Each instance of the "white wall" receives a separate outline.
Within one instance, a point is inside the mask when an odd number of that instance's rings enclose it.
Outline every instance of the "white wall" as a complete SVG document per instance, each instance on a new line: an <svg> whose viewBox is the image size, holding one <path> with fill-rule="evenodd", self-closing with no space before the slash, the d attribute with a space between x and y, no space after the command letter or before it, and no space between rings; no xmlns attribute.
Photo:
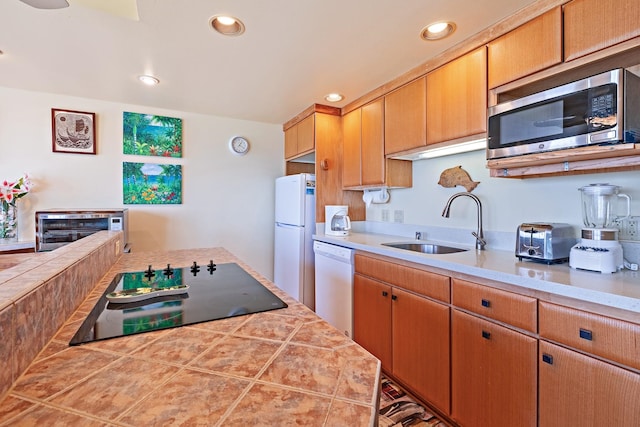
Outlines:
<svg viewBox="0 0 640 427"><path fill-rule="evenodd" d="M395 210L403 211L405 224L472 229L476 228L476 205L468 198L457 199L453 202L449 218L443 218L441 214L448 198L456 192L466 191L463 187L445 188L437 184L441 173L448 168L460 165L468 172L474 181L481 181L473 193L482 200L485 230L513 232L515 237L516 227L523 222L562 222L570 224L579 229L582 225L580 193L577 188L593 183L608 183L621 186L621 190L632 198L631 215L640 215L640 171L635 171L540 178L518 179L491 178L487 169L484 150L445 157L413 162L413 187L409 189L390 189L390 203L374 205L367 209L367 220L382 221L382 209L390 210L390 221L393 222Z"/></svg>
<svg viewBox="0 0 640 427"><path fill-rule="evenodd" d="M14 179L27 171L35 184L33 191L19 201L19 240L35 240L34 214L38 210L52 208L129 208L130 224L130 241L133 251L160 250L223 246L268 278L273 276L273 213L274 179L284 174L283 149L283 134L281 126L142 106L121 104L97 100L18 90L0 87L0 179ZM124 110L183 118L183 158L177 159L122 154L122 114ZM183 165L183 205L122 205L122 161L161 163L175 163ZM97 156L52 152L51 146L51 107L96 113L97 131ZM251 149L246 156L234 156L228 149L228 140L235 135L245 136L251 142Z"/></svg>

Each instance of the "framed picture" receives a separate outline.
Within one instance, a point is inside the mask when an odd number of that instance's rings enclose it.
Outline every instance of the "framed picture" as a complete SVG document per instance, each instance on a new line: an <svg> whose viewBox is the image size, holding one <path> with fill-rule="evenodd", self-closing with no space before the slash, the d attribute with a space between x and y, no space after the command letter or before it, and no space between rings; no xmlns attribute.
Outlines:
<svg viewBox="0 0 640 427"><path fill-rule="evenodd" d="M182 119L157 115L128 112L123 112L123 154L147 156L178 157L182 157Z"/></svg>
<svg viewBox="0 0 640 427"><path fill-rule="evenodd" d="M60 152L82 154L96 154L95 113L69 110L65 110L52 108L52 152Z"/></svg>
<svg viewBox="0 0 640 427"><path fill-rule="evenodd" d="M129 162L123 162L123 204L182 204L182 165Z"/></svg>

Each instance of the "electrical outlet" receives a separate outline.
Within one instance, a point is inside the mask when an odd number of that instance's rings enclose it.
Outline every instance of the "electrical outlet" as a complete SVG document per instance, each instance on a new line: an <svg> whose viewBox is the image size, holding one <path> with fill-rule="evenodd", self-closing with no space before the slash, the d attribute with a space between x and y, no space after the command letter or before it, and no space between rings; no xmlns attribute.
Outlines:
<svg viewBox="0 0 640 427"><path fill-rule="evenodd" d="M382 221L387 222L391 221L390 220L390 213L388 209L382 209L381 213L381 217Z"/></svg>
<svg viewBox="0 0 640 427"><path fill-rule="evenodd" d="M626 239L629 240L638 240L638 221L637 217L630 217L625 221L626 223Z"/></svg>
<svg viewBox="0 0 640 427"><path fill-rule="evenodd" d="M394 210L394 222L397 223L403 223L404 221L404 211L402 210Z"/></svg>
<svg viewBox="0 0 640 427"><path fill-rule="evenodd" d="M614 222L614 226L619 229L619 233L618 238L622 240L640 241L640 231L638 227L640 223L640 217L634 216L630 216L632 217L616 219Z"/></svg>

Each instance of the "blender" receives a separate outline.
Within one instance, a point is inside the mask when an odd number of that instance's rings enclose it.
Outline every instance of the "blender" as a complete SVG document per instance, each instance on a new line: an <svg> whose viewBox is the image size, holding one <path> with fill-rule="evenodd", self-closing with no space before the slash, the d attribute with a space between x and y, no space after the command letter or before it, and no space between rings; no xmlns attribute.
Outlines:
<svg viewBox="0 0 640 427"><path fill-rule="evenodd" d="M616 272L623 267L623 254L622 247L618 241L618 229L612 226L615 220L621 218L627 218L630 214L630 196L618 192L620 187L614 185L604 184L590 184L579 189L581 194L583 223L586 227L582 229L580 242L571 248L569 264L571 268L610 273ZM624 199L626 203L626 216L615 216L614 212L615 204L620 199Z"/></svg>

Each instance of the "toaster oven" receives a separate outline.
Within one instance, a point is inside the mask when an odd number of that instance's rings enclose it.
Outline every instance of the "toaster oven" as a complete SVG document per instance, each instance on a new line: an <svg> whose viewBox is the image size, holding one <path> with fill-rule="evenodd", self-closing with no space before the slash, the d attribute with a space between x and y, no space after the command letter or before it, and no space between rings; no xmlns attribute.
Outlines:
<svg viewBox="0 0 640 427"><path fill-rule="evenodd" d="M124 251L129 252L128 235L128 209L52 209L35 212L36 234L36 251L50 251L102 230L123 231L125 244Z"/></svg>

